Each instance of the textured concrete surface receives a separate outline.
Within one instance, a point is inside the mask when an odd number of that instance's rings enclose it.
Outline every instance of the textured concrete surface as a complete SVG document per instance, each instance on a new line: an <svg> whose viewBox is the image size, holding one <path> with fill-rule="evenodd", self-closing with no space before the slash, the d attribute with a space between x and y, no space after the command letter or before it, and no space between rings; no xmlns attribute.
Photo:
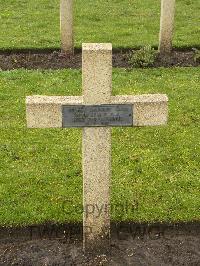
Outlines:
<svg viewBox="0 0 200 266"><path fill-rule="evenodd" d="M82 104L82 99L84 98L77 96L27 96L26 99L26 113L27 127L32 128L61 128L62 126L62 105L67 105L65 104L71 105Z"/></svg>
<svg viewBox="0 0 200 266"><path fill-rule="evenodd" d="M62 127L62 105L79 105L84 104L83 97L81 96L29 96L26 98L27 122L27 126L30 128L49 128ZM167 95L163 94L152 94L150 95L141 95L135 96L129 95L111 96L110 103L115 104L133 104L133 126L148 126L163 125L167 123L168 113L168 99Z"/></svg>
<svg viewBox="0 0 200 266"><path fill-rule="evenodd" d="M74 45L73 26L73 0L60 0L60 23L61 41L61 47L62 51L68 54L73 54L74 52Z"/></svg>
<svg viewBox="0 0 200 266"><path fill-rule="evenodd" d="M112 44L83 44L82 63L82 76L83 96L29 96L26 98L27 114L27 124L29 128L62 127L62 105L78 105L83 104L87 105L112 104L132 104L133 108L133 126L161 125L167 123L168 109L168 100L167 96L163 94L145 95L140 95L136 96L128 95L111 96L112 90ZM83 233L84 247L85 251L105 252L109 249L110 237L110 212L109 208L110 202L110 188L111 166L111 127L83 128L82 151L83 181L84 200L83 205L85 210L83 220Z"/></svg>
<svg viewBox="0 0 200 266"><path fill-rule="evenodd" d="M87 251L91 251L91 249L103 250L109 247L110 229L110 214L109 210L110 196L111 159L111 129L105 127L103 128L83 128L83 135L82 155L83 165L83 194L84 192L83 205L85 208L90 207L89 211L84 212L83 223L84 249ZM112 44L83 44L82 65L83 102L88 105L99 104L109 104L111 101L112 79Z"/></svg>
<svg viewBox="0 0 200 266"><path fill-rule="evenodd" d="M167 95L163 94L149 94L144 95L140 95L136 96L128 95L117 96L113 96L112 101L112 103L119 104L125 104L125 103L134 105L133 106L133 126L150 126L163 125L167 123L168 113L168 99Z"/></svg>
<svg viewBox="0 0 200 266"><path fill-rule="evenodd" d="M161 55L167 54L171 52L172 48L173 29L174 27L175 7L175 0L161 0L161 10L160 27L159 46L159 51Z"/></svg>

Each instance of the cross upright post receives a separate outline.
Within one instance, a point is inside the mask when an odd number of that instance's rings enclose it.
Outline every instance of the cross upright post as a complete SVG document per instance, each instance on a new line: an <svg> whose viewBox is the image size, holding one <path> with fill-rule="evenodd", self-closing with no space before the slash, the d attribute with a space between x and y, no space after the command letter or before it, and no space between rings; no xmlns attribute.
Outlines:
<svg viewBox="0 0 200 266"><path fill-rule="evenodd" d="M85 210L83 219L84 219L83 233L84 235L84 249L86 250L90 247L96 249L105 250L105 248L109 246L110 236L110 215L109 211L110 193L111 160L111 129L108 127L85 127L83 130L83 147L83 189L84 193L83 204ZM112 73L112 44L91 44L89 45L83 45L83 58L82 62L83 74L83 102L87 105L94 105L109 104L111 101Z"/></svg>
<svg viewBox="0 0 200 266"><path fill-rule="evenodd" d="M72 55L74 52L74 46L73 27L73 0L60 0L60 23L61 41L61 48L62 52L68 54L68 55Z"/></svg>
<svg viewBox="0 0 200 266"><path fill-rule="evenodd" d="M171 53L172 47L172 42L174 25L175 9L175 1L177 0L161 0L161 9L160 24L159 43L159 51L160 55L168 55Z"/></svg>
<svg viewBox="0 0 200 266"><path fill-rule="evenodd" d="M168 108L168 97L164 94L154 94L133 96L127 95L111 96L112 78L112 44L83 44L82 76L83 92L83 96L28 96L26 100L27 124L29 128L48 128L83 127L82 145L83 189L83 248L85 252L108 253L110 248L110 189L111 167L111 126L153 126L167 124Z"/></svg>

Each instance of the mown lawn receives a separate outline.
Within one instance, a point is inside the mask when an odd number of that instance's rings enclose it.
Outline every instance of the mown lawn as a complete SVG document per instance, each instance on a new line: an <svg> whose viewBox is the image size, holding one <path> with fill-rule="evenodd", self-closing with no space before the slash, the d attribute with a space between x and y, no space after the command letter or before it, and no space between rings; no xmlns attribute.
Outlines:
<svg viewBox="0 0 200 266"><path fill-rule="evenodd" d="M161 69L113 70L113 94L167 93L169 97L169 122L167 126L139 128L115 128L112 132L112 161L113 166L112 183L112 220L149 221L163 221L167 222L200 220L199 208L200 204L199 190L200 184L200 114L199 103L200 93L199 72L197 68ZM34 94L53 95L74 95L81 94L81 72L77 70L47 71L34 71L17 70L8 72L0 72L0 216L0 225L7 225L43 223L48 221L53 222L81 221L82 185L81 158L81 129L27 129L25 117L25 96Z"/></svg>
<svg viewBox="0 0 200 266"><path fill-rule="evenodd" d="M150 44L154 46L158 46L158 41L160 17L160 0L92 0L82 1L84 0L76 0L74 6L75 34L75 47L81 47L82 42L112 42L114 47L136 47ZM59 17L59 0L31 0L27 1L23 0L0 0L0 5L1 9L0 16L0 49L17 48L60 48ZM176 0L176 17L174 43L174 47L199 47L199 42L200 28L199 23L200 1L194 0Z"/></svg>

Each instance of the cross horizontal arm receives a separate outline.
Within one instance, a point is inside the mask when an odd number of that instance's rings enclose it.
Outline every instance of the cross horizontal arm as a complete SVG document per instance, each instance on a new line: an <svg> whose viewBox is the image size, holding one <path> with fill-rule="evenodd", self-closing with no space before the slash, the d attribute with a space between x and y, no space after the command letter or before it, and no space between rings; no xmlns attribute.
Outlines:
<svg viewBox="0 0 200 266"><path fill-rule="evenodd" d="M26 110L27 126L30 128L62 128L62 105L82 105L84 104L82 96L27 96L26 99ZM167 123L168 113L168 99L167 95L163 94L147 94L135 96L127 95L111 96L111 104L133 104L133 126L148 126L163 125Z"/></svg>

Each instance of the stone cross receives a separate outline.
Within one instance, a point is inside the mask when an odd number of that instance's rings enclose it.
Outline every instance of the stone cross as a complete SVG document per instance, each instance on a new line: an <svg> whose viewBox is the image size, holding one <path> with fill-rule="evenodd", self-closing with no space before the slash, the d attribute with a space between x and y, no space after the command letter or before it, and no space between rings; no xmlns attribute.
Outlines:
<svg viewBox="0 0 200 266"><path fill-rule="evenodd" d="M26 100L27 124L29 128L51 128L74 127L83 127L82 144L83 189L83 205L84 209L83 220L83 246L85 251L97 251L104 252L109 251L110 239L110 189L111 167L111 126L153 126L167 124L168 108L168 99L166 95L162 94L137 95L139 96L126 95L112 96L112 44L83 44L82 49L82 76L83 96L28 96Z"/></svg>
<svg viewBox="0 0 200 266"><path fill-rule="evenodd" d="M175 0L161 0L161 12L160 27L159 46L159 53L162 55L166 55L170 53L172 49L172 41L174 24L175 8Z"/></svg>
<svg viewBox="0 0 200 266"><path fill-rule="evenodd" d="M73 27L73 0L60 0L60 23L61 41L61 51L65 53L71 55L74 53L74 46Z"/></svg>

